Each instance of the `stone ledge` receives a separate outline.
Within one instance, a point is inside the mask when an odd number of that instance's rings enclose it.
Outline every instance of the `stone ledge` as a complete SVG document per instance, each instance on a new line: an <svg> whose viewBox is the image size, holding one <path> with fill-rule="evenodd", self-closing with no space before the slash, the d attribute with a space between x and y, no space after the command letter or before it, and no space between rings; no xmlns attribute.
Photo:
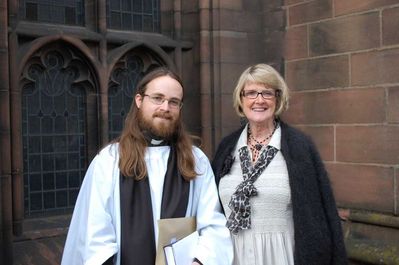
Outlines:
<svg viewBox="0 0 399 265"><path fill-rule="evenodd" d="M339 212L341 218L345 220L343 226L345 237L345 243L349 259L355 261L370 264L397 265L399 264L399 246L398 242L399 236L399 217L372 212L344 209L340 209Z"/></svg>

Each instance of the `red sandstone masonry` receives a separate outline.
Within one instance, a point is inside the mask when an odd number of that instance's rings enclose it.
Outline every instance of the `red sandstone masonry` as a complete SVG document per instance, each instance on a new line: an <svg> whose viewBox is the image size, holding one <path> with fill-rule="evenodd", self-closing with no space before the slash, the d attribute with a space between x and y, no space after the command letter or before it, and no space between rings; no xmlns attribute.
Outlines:
<svg viewBox="0 0 399 265"><path fill-rule="evenodd" d="M263 10L282 10L283 1L281 0L268 0L266 1L262 1ZM257 3L257 1L250 1L252 2ZM257 4L259 8L259 6L261 5ZM257 7L256 10L258 9ZM249 0L248 2L250 2Z"/></svg>
<svg viewBox="0 0 399 265"><path fill-rule="evenodd" d="M221 9L226 9L239 10L243 10L243 1L241 0L227 0L229 1L223 0L225 1L213 1L213 8L216 9L220 8Z"/></svg>
<svg viewBox="0 0 399 265"><path fill-rule="evenodd" d="M267 62L276 62L280 61L284 46L283 47L284 39L284 32L282 31L275 31L271 33L270 33L268 37L266 38L264 43L268 48L264 51L265 55L265 58ZM256 54L254 54L255 56L255 60L256 58ZM264 46L261 47L264 49ZM259 57L259 53L257 56Z"/></svg>
<svg viewBox="0 0 399 265"><path fill-rule="evenodd" d="M215 54L216 58L220 58L220 62L231 63L239 63L247 61L249 50L249 44L247 40L247 35L242 33L238 33L234 36L235 33L231 33L234 35L229 36L225 35L222 31L222 36L215 36L214 39L215 41L219 40L218 50L215 50Z"/></svg>
<svg viewBox="0 0 399 265"><path fill-rule="evenodd" d="M354 208L366 210L374 210L380 212L394 213L394 169L391 167L384 167L363 165L343 164L339 164L327 163L327 169L330 175L330 178L338 206L346 208Z"/></svg>
<svg viewBox="0 0 399 265"><path fill-rule="evenodd" d="M307 0L285 0L285 5L297 4L298 3L306 1Z"/></svg>
<svg viewBox="0 0 399 265"><path fill-rule="evenodd" d="M200 65L201 70L200 73L200 80L202 89L201 94L210 94L211 92L210 90L212 85L211 82L210 78L211 72L210 64L207 62L201 62Z"/></svg>
<svg viewBox="0 0 399 265"><path fill-rule="evenodd" d="M233 91L238 81L239 77L244 70L249 66L245 64L220 63L220 72L221 70L220 76L222 77L220 81L221 81L221 93L224 94L229 94L233 93ZM233 104L232 96L230 96L231 104Z"/></svg>
<svg viewBox="0 0 399 265"><path fill-rule="evenodd" d="M199 16L200 30L209 30L209 25L210 21L209 20L210 14L208 9L199 9Z"/></svg>
<svg viewBox="0 0 399 265"><path fill-rule="evenodd" d="M210 58L210 44L211 46L210 35L211 33L208 31L201 31L200 34L200 39L202 39L202 41L200 41L200 54L201 54L200 58L200 62L203 63L209 63L211 59ZM209 75L208 75L204 77L209 79ZM203 79L201 78L202 81L207 79Z"/></svg>
<svg viewBox="0 0 399 265"><path fill-rule="evenodd" d="M211 127L213 126L210 121L209 117L212 117L213 113L211 113L212 109L212 104L209 93L205 96L201 96L201 124L202 128L201 139L201 143L202 143L201 147L208 157L212 154L211 148L212 148L213 131Z"/></svg>
<svg viewBox="0 0 399 265"><path fill-rule="evenodd" d="M182 32L186 33L188 35L187 33L194 36L194 32L196 37L198 36L197 33L199 30L199 23L198 25L199 18L199 14L185 13L184 13L181 15L182 19Z"/></svg>
<svg viewBox="0 0 399 265"><path fill-rule="evenodd" d="M287 29L285 37L284 47L284 51L285 59L289 60L293 59L306 58L308 54L308 49L307 26L305 25L306 26L292 27Z"/></svg>
<svg viewBox="0 0 399 265"><path fill-rule="evenodd" d="M224 94L221 99L221 107L220 105L221 111L221 120L224 121L224 126L237 126L238 123L239 125L239 117L236 113L233 107L232 100L232 95L230 94Z"/></svg>
<svg viewBox="0 0 399 265"><path fill-rule="evenodd" d="M396 0L334 0L335 16L352 13L356 12L372 10L373 9L387 6L392 4L396 4L399 2Z"/></svg>
<svg viewBox="0 0 399 265"><path fill-rule="evenodd" d="M395 214L398 215L399 213L399 168L396 168L396 177L395 175L396 181L396 201Z"/></svg>
<svg viewBox="0 0 399 265"><path fill-rule="evenodd" d="M286 62L286 79L289 87L294 90L302 90L319 89L335 87L345 87L349 85L349 67L348 56L344 55L331 57L296 61L294 62Z"/></svg>
<svg viewBox="0 0 399 265"><path fill-rule="evenodd" d="M393 123L399 123L399 87L388 88L388 102L387 121ZM399 198L399 193L398 196Z"/></svg>
<svg viewBox="0 0 399 265"><path fill-rule="evenodd" d="M391 8L393 9L388 9L383 11L382 14L382 26L383 24L382 31L383 45L390 45L399 44L399 36L398 32L399 28L399 8Z"/></svg>
<svg viewBox="0 0 399 265"><path fill-rule="evenodd" d="M367 163L373 163L391 165L399 165L399 126L384 126L380 125L373 126L338 126L336 130L336 160L340 162Z"/></svg>
<svg viewBox="0 0 399 265"><path fill-rule="evenodd" d="M257 63L261 61L262 62L268 62L265 53L265 45L266 41L263 41L263 35L261 33L257 32L258 33L248 33L247 36L248 45L249 47L247 56L248 56L245 61L241 61L241 63L248 62L253 62ZM275 50L274 47L270 46L271 47L266 50ZM279 59L281 59L282 53L281 51L278 55L279 55ZM263 59L261 60L259 59L261 54ZM278 41L281 41L279 37ZM262 41L258 41L261 39Z"/></svg>
<svg viewBox="0 0 399 265"><path fill-rule="evenodd" d="M262 28L267 30L268 31L270 29L283 31L286 24L286 19L285 10L279 9L275 10L270 10L264 11L262 16L263 18L263 25L266 25L266 28Z"/></svg>
<svg viewBox="0 0 399 265"><path fill-rule="evenodd" d="M289 8L289 24L294 25L303 23L316 21L318 20L332 17L332 0L324 0L322 1L316 0L314 1L306 2L302 4L296 5Z"/></svg>
<svg viewBox="0 0 399 265"><path fill-rule="evenodd" d="M380 43L380 25L379 12L373 12L371 13L364 14L348 17L340 18L310 25L309 34L310 52L311 56L315 56L338 53L375 48L379 47Z"/></svg>
<svg viewBox="0 0 399 265"><path fill-rule="evenodd" d="M227 30L245 32L252 32L259 26L258 22L256 18L252 13L239 10L231 10L221 9L219 12L219 21L214 21L214 25L219 22L221 27L213 29Z"/></svg>
<svg viewBox="0 0 399 265"><path fill-rule="evenodd" d="M333 161L334 159L334 127L332 126L295 126L306 134L310 136L316 145L321 156L324 161Z"/></svg>
<svg viewBox="0 0 399 265"><path fill-rule="evenodd" d="M370 88L366 89L343 90L327 91L323 91L307 93L297 93L293 94L290 103L290 107L286 116L292 123L301 124L327 124L344 123L348 124L353 123L381 123L385 122L385 90L382 88Z"/></svg>
<svg viewBox="0 0 399 265"><path fill-rule="evenodd" d="M398 72L399 66L399 49L389 49L380 51L366 52L352 55L351 60L352 85L369 85L399 82L399 76Z"/></svg>

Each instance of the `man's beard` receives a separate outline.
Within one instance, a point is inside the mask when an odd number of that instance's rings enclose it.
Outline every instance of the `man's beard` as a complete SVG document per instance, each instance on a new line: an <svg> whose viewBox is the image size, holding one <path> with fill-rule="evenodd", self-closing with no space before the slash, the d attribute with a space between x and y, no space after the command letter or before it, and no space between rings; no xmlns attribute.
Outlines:
<svg viewBox="0 0 399 265"><path fill-rule="evenodd" d="M141 109L138 109L138 120L139 126L143 131L147 131L154 135L154 136L158 137L162 139L171 139L173 135L177 132L178 123L178 119L174 118L170 113L160 112L156 112L149 118L144 117ZM163 118L167 120L155 123L154 120L156 118Z"/></svg>

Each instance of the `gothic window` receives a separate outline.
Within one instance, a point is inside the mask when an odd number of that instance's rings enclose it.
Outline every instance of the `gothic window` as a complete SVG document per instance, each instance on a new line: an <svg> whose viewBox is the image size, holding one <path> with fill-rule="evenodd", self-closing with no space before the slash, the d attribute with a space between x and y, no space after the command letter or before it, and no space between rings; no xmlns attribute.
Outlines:
<svg viewBox="0 0 399 265"><path fill-rule="evenodd" d="M73 25L84 25L84 0L20 0L20 12L23 19L31 21L54 23L60 24Z"/></svg>
<svg viewBox="0 0 399 265"><path fill-rule="evenodd" d="M121 132L126 114L129 112L130 106L134 97L134 90L138 80L142 77L143 63L141 59L135 55L133 56L128 56L119 62L119 65L114 70L111 75L111 81L109 87L108 99L109 105L109 139L115 139Z"/></svg>
<svg viewBox="0 0 399 265"><path fill-rule="evenodd" d="M159 0L107 0L107 23L109 28L127 30L147 32L159 32L160 26L160 13Z"/></svg>
<svg viewBox="0 0 399 265"><path fill-rule="evenodd" d="M89 87L93 87L88 65L68 48L55 48L40 51L31 58L27 65L23 74L22 97L22 123L24 178L24 207L26 216L33 216L53 212L65 212L73 209L82 180L86 171L88 158L87 149L87 92Z"/></svg>
<svg viewBox="0 0 399 265"><path fill-rule="evenodd" d="M130 52L120 59L114 67L110 77L108 94L109 136L110 140L114 139L119 135L122 130L125 118L129 110L135 95L135 89L138 82L147 70L148 71L155 67L162 65L158 60L148 55L144 55L146 51L138 51L134 52Z"/></svg>

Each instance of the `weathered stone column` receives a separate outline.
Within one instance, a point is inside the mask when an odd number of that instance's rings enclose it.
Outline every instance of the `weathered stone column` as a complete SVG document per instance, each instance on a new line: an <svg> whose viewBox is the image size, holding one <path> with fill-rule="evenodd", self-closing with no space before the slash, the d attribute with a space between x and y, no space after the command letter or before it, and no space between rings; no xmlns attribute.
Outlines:
<svg viewBox="0 0 399 265"><path fill-rule="evenodd" d="M12 200L11 193L12 189L11 180L11 163L10 140L10 127L9 76L8 31L8 26L7 1L1 1L0 4L0 84L0 166L0 239L1 246L0 251L0 264L12 264Z"/></svg>

